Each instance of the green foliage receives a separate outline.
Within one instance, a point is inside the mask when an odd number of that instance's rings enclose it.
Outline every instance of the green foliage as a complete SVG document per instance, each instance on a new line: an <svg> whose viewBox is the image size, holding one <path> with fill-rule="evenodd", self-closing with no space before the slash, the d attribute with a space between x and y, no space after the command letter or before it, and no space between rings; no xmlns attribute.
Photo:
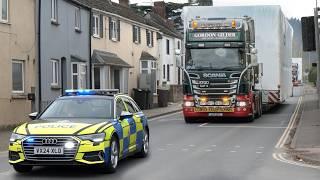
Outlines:
<svg viewBox="0 0 320 180"><path fill-rule="evenodd" d="M315 85L316 85L317 77L317 68L316 67L312 67L308 77L309 78L309 82L311 82Z"/></svg>

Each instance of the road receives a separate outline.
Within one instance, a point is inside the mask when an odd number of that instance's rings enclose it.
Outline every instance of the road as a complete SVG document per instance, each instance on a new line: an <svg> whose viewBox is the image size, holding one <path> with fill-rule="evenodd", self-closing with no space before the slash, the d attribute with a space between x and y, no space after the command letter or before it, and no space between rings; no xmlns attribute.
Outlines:
<svg viewBox="0 0 320 180"><path fill-rule="evenodd" d="M316 169L302 167L284 163L273 159L272 155L275 151L275 146L288 124L291 116L296 106L298 98L296 97L290 99L285 103L274 110L266 114L261 118L252 123L237 122L230 120L219 122L214 122L190 124L185 124L181 113L164 116L150 121L151 137L151 153L149 157L145 159L130 158L120 162L118 171L114 174L108 175L96 173L93 169L63 167L57 168L53 167L49 168L37 168L31 173L23 175L15 173L7 163L7 159L6 154L0 153L0 179L10 180L49 179L110 179L123 180L127 179L148 180L244 180L320 180L320 171Z"/></svg>

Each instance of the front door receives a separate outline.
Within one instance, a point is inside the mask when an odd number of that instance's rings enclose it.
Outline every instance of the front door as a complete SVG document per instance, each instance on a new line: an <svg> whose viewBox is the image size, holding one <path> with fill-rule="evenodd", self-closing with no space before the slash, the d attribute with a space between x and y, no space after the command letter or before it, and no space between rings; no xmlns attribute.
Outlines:
<svg viewBox="0 0 320 180"><path fill-rule="evenodd" d="M114 72L114 82L113 80L114 84L114 89L119 89L120 91L120 69L115 69Z"/></svg>

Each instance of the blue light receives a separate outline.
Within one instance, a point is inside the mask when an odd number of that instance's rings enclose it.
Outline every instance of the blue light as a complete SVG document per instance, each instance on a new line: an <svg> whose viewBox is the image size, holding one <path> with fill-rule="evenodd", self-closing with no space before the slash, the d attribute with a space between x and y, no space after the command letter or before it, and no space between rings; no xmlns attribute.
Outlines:
<svg viewBox="0 0 320 180"><path fill-rule="evenodd" d="M29 143L33 143L34 142L34 138L28 138L26 141Z"/></svg>

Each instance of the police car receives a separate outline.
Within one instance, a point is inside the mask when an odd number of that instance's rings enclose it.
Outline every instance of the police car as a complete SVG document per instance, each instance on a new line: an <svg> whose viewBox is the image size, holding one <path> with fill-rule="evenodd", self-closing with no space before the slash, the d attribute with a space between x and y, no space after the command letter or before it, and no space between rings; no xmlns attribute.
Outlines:
<svg viewBox="0 0 320 180"><path fill-rule="evenodd" d="M146 117L131 97L117 93L117 90L67 90L65 94L54 101L41 113L33 113L29 115L33 121L23 124L14 129L10 139L9 150L9 162L17 172L23 173L31 171L34 166L67 165L95 165L104 172L110 173L115 172L119 160L129 156L134 155L141 157L147 157L149 150L149 129Z"/></svg>

